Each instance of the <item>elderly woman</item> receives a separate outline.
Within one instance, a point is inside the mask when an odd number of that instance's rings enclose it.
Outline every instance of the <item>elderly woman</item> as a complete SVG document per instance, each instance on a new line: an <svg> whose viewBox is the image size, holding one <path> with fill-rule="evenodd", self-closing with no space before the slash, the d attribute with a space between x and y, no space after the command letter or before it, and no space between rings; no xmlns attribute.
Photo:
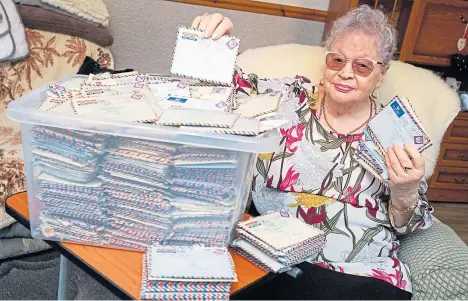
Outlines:
<svg viewBox="0 0 468 301"><path fill-rule="evenodd" d="M252 190L253 204L260 215L273 210L286 210L308 223L322 229L327 235L327 245L314 261L301 264L303 275L297 279L284 275L277 276L268 286L257 290L253 299L410 299L412 289L409 269L397 258L398 236L431 226L431 209L425 195L427 185L423 179L425 166L422 156L412 145L394 145L386 150L385 158L390 180L384 184L355 160L356 147L363 134L363 130L380 108L375 101L378 89L384 78L396 49L396 32L383 13L367 6L360 6L335 22L325 42L326 62L322 80L314 87L307 78L298 76L292 79L263 80L251 75L244 78L238 73L235 78L240 91L248 94L281 89L279 82L287 85L289 108L283 108L281 114L289 117L289 124L280 130L282 137L277 153L259 155ZM233 24L229 19L219 14L198 16L191 26L205 31L207 37L218 38L233 31Z"/></svg>

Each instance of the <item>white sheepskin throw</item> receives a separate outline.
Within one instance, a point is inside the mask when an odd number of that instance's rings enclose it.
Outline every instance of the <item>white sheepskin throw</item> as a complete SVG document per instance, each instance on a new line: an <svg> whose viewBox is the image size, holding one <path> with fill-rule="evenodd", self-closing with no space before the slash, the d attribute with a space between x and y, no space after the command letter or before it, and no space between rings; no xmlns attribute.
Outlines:
<svg viewBox="0 0 468 301"><path fill-rule="evenodd" d="M442 139L446 130L460 110L460 100L456 92L451 89L441 78L429 71L400 61L394 61L391 65L382 85L378 91L378 101L385 105L396 95L408 98L426 131L432 140L434 145L423 153L426 163L426 180L431 176L436 165ZM237 63L246 74L255 73L262 78L278 78L299 75L305 76L313 82L318 84L321 79L324 66L325 53L323 47L294 44L284 44L247 50L238 56Z"/></svg>

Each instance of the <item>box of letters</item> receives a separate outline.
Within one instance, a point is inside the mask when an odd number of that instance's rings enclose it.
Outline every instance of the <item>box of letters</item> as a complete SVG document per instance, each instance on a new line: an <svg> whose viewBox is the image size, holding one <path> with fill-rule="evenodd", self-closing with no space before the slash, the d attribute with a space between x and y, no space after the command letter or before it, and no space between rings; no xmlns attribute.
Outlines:
<svg viewBox="0 0 468 301"><path fill-rule="evenodd" d="M226 247L232 240L235 226L242 216L248 199L255 160L258 153L271 152L275 150L279 140L278 135L273 132L257 136L233 135L210 131L193 130L192 126L168 126L164 123L153 122L147 118L142 101L147 95L145 91L119 94L120 103L114 103L113 92L105 89L104 78L98 88L83 90L83 84L87 78L76 77L37 89L10 104L7 113L10 118L21 123L32 236L41 239L129 249L144 250L151 244L187 246L201 244L210 247ZM69 104L71 98L61 97L61 89L69 90L67 95L73 92L71 86L80 83L80 93L96 94L104 93L108 98L85 97ZM171 123L183 124L183 108L180 114L167 115ZM222 111L208 115L222 114L219 123L229 123L233 114ZM106 114L88 114L92 105L100 106ZM110 118L125 105L125 115L120 111L120 120ZM199 110L200 115L192 113L192 117L203 118L208 111ZM138 81L139 74L132 79Z"/></svg>

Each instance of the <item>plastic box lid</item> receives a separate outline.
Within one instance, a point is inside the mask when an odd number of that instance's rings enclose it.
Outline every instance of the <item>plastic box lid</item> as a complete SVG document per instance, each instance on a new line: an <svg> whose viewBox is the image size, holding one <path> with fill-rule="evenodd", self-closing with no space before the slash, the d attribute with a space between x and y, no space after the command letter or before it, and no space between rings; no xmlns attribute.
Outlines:
<svg viewBox="0 0 468 301"><path fill-rule="evenodd" d="M10 103L7 109L7 116L11 119L23 123L54 127L72 130L78 130L103 134L126 137L181 144L189 144L204 147L254 153L264 153L276 151L279 143L280 137L276 131L274 131L265 136L257 137L252 137L211 133L203 133L181 128L166 126L159 126L152 124L119 121L107 119L98 119L91 117L76 115L58 115L36 110L42 100L46 97L45 93L48 88L48 84L36 89L16 100ZM66 77L60 80L75 77L87 77L85 76L76 75Z"/></svg>

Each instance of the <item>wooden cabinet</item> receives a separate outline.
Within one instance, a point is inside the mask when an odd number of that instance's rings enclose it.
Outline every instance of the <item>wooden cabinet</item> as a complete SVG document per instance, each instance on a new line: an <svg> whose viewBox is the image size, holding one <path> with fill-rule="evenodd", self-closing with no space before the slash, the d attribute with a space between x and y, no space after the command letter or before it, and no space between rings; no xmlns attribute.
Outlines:
<svg viewBox="0 0 468 301"><path fill-rule="evenodd" d="M468 20L468 1L462 0L393 0L389 1L375 0L371 1L359 0L330 0L329 15L327 19L326 31L330 26L331 22L348 11L362 4L374 3L376 8L380 5L387 14L390 20L395 24L400 36L398 51L399 60L407 62L425 65L442 66L449 66L450 62L450 56L458 52L457 45L458 39L462 37L465 27L460 17L462 14Z"/></svg>
<svg viewBox="0 0 468 301"><path fill-rule="evenodd" d="M431 65L448 66L450 63L449 56L458 52L457 45L458 39L462 37L464 32L465 26L459 17L462 15L468 18L468 2L461 0L415 0L411 13L410 18L401 51L400 60L408 62Z"/></svg>
<svg viewBox="0 0 468 301"><path fill-rule="evenodd" d="M468 112L461 112L448 128L444 136L440 150L438 162L433 174L429 182L429 187L428 196L430 200L450 202L468 202Z"/></svg>
<svg viewBox="0 0 468 301"><path fill-rule="evenodd" d="M440 150L439 163L442 166L453 167L457 167L468 168L468 144L456 144L445 142L442 145Z"/></svg>

